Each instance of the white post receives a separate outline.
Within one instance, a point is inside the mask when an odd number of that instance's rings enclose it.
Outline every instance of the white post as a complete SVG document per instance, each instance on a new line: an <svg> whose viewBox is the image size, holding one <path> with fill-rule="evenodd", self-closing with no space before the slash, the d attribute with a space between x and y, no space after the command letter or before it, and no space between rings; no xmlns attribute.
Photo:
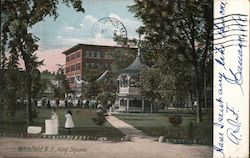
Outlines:
<svg viewBox="0 0 250 158"><path fill-rule="evenodd" d="M127 99L127 106L126 110L128 113L129 107L129 99Z"/></svg>

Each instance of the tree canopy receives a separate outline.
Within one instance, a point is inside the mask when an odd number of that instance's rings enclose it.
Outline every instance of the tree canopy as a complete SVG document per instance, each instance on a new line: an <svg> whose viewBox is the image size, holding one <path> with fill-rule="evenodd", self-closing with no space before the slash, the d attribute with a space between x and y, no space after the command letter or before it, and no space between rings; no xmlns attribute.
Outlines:
<svg viewBox="0 0 250 158"><path fill-rule="evenodd" d="M177 97L189 92L190 90L195 97L198 103L197 108L197 121L201 121L201 97L203 93L203 80L204 73L207 69L211 69L211 64L207 64L212 60L212 6L212 1L208 0L189 0L183 1L161 0L148 0L144 1L140 0L135 0L135 5L129 7L130 11L134 13L136 17L142 20L143 24L137 31L144 36L144 38L142 46L145 50L144 54L150 62L152 70L144 73L149 73L153 74L159 71L161 75L159 75L161 82L154 81L158 84L157 86L162 92L167 88L163 85L169 85ZM150 78L150 80L159 80L159 78ZM150 86L149 88L152 90L156 87Z"/></svg>
<svg viewBox="0 0 250 158"><path fill-rule="evenodd" d="M111 67L113 72L118 72L120 70L125 68L131 64L134 60L136 56L137 50L138 49L129 48L123 47L125 48L118 48L112 51L108 52L107 51L107 55L112 57L114 59L114 63L112 63Z"/></svg>
<svg viewBox="0 0 250 158"><path fill-rule="evenodd" d="M17 62L19 56L24 60L26 69L31 69L37 66L37 60L34 54L34 52L39 48L36 42L40 39L37 36L32 34L29 30L31 28L36 24L41 21L43 21L46 16L54 16L55 20L58 16L57 9L57 5L59 4L59 0L2 0L1 3L1 43L2 43L1 47L2 67L7 60L3 60L5 56L6 52L9 52L10 58ZM84 9L82 7L82 2L79 0L63 0L62 3L64 3L69 7L71 3L76 10L76 11L80 11L84 12Z"/></svg>
<svg viewBox="0 0 250 158"><path fill-rule="evenodd" d="M72 5L76 11L84 12L81 0L61 0L63 1L55 0L2 0L1 3L1 52L0 56L1 60L1 69L4 70L8 62L12 61L16 66L18 63L18 59L21 58L24 60L25 70L27 78L27 87L28 113L27 122L28 126L32 121L31 112L31 101L32 79L32 70L35 70L43 62L38 60L34 52L39 48L37 43L39 39L37 36L30 32L29 28L31 28L39 22L44 20L45 16L53 16L55 19L59 16L57 11L59 2L66 4L68 6ZM2 80L1 82L1 90L2 88ZM8 60L6 56L8 56Z"/></svg>

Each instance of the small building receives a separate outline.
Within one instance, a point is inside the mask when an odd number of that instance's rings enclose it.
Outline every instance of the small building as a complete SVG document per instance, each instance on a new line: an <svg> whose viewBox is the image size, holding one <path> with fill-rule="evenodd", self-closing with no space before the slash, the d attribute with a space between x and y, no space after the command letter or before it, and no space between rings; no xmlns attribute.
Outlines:
<svg viewBox="0 0 250 158"><path fill-rule="evenodd" d="M138 49L138 53L133 63L126 68L120 71L118 79L118 99L117 97L119 107L119 111L123 111L130 112L128 111L140 112L144 112L145 110L145 100L141 93L140 92L139 84L138 84L141 79L140 75L140 71L147 68L147 67L142 61L142 56L140 50L141 49Z"/></svg>

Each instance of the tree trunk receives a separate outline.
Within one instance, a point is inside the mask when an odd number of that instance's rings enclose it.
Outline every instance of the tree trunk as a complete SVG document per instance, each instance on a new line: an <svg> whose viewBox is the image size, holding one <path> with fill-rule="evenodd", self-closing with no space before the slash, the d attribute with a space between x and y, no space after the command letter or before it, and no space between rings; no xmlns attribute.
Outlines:
<svg viewBox="0 0 250 158"><path fill-rule="evenodd" d="M200 91L200 85L202 84L199 84L199 78L200 80L199 75L199 73L197 69L196 67L195 74L195 91L196 99L197 103L196 108L197 122L201 122L202 120L201 106L200 102L201 103L200 99L201 100L200 96L201 98Z"/></svg>
<svg viewBox="0 0 250 158"><path fill-rule="evenodd" d="M26 96L27 100L27 110L26 108L27 112L27 126L31 125L32 121L33 121L32 116L32 109L31 94L32 78L31 74L31 70L27 69L26 71L27 79L26 83L27 85L27 92Z"/></svg>
<svg viewBox="0 0 250 158"><path fill-rule="evenodd" d="M204 79L203 77L204 84L203 82L204 92L204 102L205 112L207 112L207 107L208 109L207 104L207 90L206 77L206 72L202 72L204 73Z"/></svg>
<svg viewBox="0 0 250 158"><path fill-rule="evenodd" d="M3 117L4 111L3 112L4 106L4 96L3 92L4 88L4 73L2 63L0 65L1 65L0 72L1 76L0 74L0 92L1 90L0 99L0 114L1 112L0 119L0 126L3 127L2 125L3 121ZM1 59L0 61L1 63Z"/></svg>
<svg viewBox="0 0 250 158"><path fill-rule="evenodd" d="M196 90L196 96L197 100L195 101L197 101L196 108L197 122L201 122L202 121L201 114L200 98L200 96L198 88L196 88L195 92Z"/></svg>
<svg viewBox="0 0 250 158"><path fill-rule="evenodd" d="M153 104L151 102L151 115L153 112Z"/></svg>

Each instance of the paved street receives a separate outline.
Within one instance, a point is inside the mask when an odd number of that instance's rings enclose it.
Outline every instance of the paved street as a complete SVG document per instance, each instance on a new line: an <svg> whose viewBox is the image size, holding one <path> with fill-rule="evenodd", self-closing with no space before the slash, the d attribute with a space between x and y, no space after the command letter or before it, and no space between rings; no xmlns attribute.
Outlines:
<svg viewBox="0 0 250 158"><path fill-rule="evenodd" d="M205 146L201 145L185 145L179 144L161 143L153 141L152 137L148 137L143 133L130 125L120 120L113 116L109 116L108 120L112 125L120 130L126 134L132 136L132 141L128 142L95 141L75 140L42 139L24 138L0 138L0 152L2 157L10 157L14 158L21 157L26 158L30 157L37 158L47 157L60 158L72 158L70 157L79 158L137 158L207 158L212 157L212 147Z"/></svg>

